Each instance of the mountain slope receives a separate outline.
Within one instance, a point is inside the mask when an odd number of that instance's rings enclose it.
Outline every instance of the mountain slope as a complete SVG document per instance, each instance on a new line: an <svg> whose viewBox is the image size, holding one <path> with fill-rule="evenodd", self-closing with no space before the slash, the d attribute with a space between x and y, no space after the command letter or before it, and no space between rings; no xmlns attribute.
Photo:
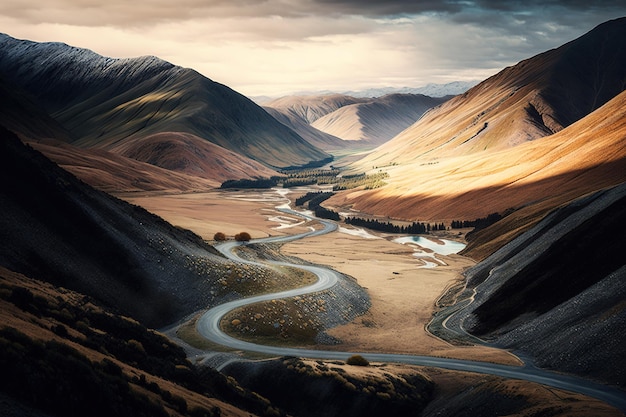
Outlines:
<svg viewBox="0 0 626 417"><path fill-rule="evenodd" d="M0 222L0 265L17 272L75 290L91 296L103 303L153 326L164 325L210 304L215 287L219 268L225 261L216 251L190 232L176 228L144 210L93 189L61 169L37 152L27 148L11 133L3 129L0 132L0 203L2 214ZM194 266L190 261L195 259L199 263Z"/></svg>
<svg viewBox="0 0 626 417"><path fill-rule="evenodd" d="M109 149L115 144L130 138L143 138L157 133L178 132L189 133L260 162L267 166L282 168L295 165L304 165L328 158L328 154L310 145L294 132L279 123L251 101L225 86L212 81L191 70L178 67L154 57L123 59L106 58L89 51L57 43L39 43L17 40L5 35L0 35L0 75L34 96L44 110L71 132L78 146Z"/></svg>
<svg viewBox="0 0 626 417"><path fill-rule="evenodd" d="M467 292L475 294L474 302L463 312L465 327L475 334L509 348L517 349L532 355L539 365L591 377L622 386L626 383L626 369L622 352L626 337L623 331L626 321L626 311L624 307L626 270L622 248L626 245L626 184L592 194L552 212L538 224L506 245L483 261L467 271Z"/></svg>
<svg viewBox="0 0 626 417"><path fill-rule="evenodd" d="M321 131L313 127L301 117L289 111L270 107L264 107L267 112L273 117L280 122L296 132L309 143L325 151L337 150L346 148L348 145L345 141L337 137Z"/></svg>
<svg viewBox="0 0 626 417"><path fill-rule="evenodd" d="M503 212L511 208L519 208L530 205L542 205L544 211L558 206L590 192L619 184L626 181L626 118L624 114L626 103L626 91L588 116L558 133L545 138L496 152L486 151L462 156L429 160L418 165L414 164L387 167L390 177L390 184L380 189L343 192L326 201L325 206L350 206L357 210L410 219L472 220L496 212Z"/></svg>
<svg viewBox="0 0 626 417"><path fill-rule="evenodd" d="M4 94L0 107L0 122L27 142L82 180L99 189L111 192L167 190L185 191L210 189L218 186L226 179L276 176L276 172L255 161L189 134L158 134L144 138L131 140L116 153L100 149L80 148L71 144L72 135L37 104L32 101L27 94L14 85L9 85L0 79L0 90ZM130 150L133 159L123 156Z"/></svg>
<svg viewBox="0 0 626 417"><path fill-rule="evenodd" d="M354 170L365 171L383 167L390 175L387 186L378 190L345 192L327 201L327 205L346 206L372 213L408 219L463 219L470 220L542 200L552 199L552 208L597 189L618 184L626 179L624 163L626 156L625 98L622 81L626 76L626 19L619 19L602 25L577 40L506 69L462 95L454 98L423 116L418 122L352 166ZM571 111L572 107L597 110L581 119ZM586 75L593 68L601 68L602 85ZM617 96L607 103L602 100L612 95ZM563 73L562 66L568 64L568 74ZM576 91L576 102L569 104ZM553 91L560 91L564 94L557 97Z"/></svg>
<svg viewBox="0 0 626 417"><path fill-rule="evenodd" d="M86 183L97 189L110 193L125 192L168 190L181 191L201 191L220 186L221 181L194 175L171 171L152 164L125 157L118 154L100 149L89 149L79 148L66 143L44 140L36 142L29 140L25 142L35 149L41 152L61 167Z"/></svg>
<svg viewBox="0 0 626 417"><path fill-rule="evenodd" d="M353 104L367 102L371 100L367 98L359 98L338 94L328 94L330 95L312 96L286 96L264 103L264 107L268 107L276 109L285 114L290 114L298 117L310 125L318 119L342 107Z"/></svg>
<svg viewBox="0 0 626 417"><path fill-rule="evenodd" d="M0 413L6 417L29 417L85 415L109 417L144 416L239 416L262 415L268 407L267 400L242 388L234 380L208 368L198 368L188 361L184 350L163 335L147 328L135 320L109 311L85 295L16 273L0 267L0 320L3 324L0 330L0 361L3 371L0 377Z"/></svg>
<svg viewBox="0 0 626 417"><path fill-rule="evenodd" d="M392 94L371 100L365 103L359 103L345 106L316 120L311 125L319 130L349 141L362 141L370 144L379 145L389 140L416 121L428 110L444 102L448 98L434 98L421 95L403 94Z"/></svg>
<svg viewBox="0 0 626 417"><path fill-rule="evenodd" d="M463 155L488 149L502 149L540 138L557 132L595 110L612 98L623 91L626 72L626 18L622 18L601 25L585 35L561 47L536 56L504 70L444 104L436 111L430 112L417 123L364 159L360 166L384 165L393 161L401 163L411 163L419 159Z"/></svg>
<svg viewBox="0 0 626 417"><path fill-rule="evenodd" d="M0 101L0 125L4 126L22 137L23 139L28 138L34 139L55 138L60 141L69 142L72 140L71 134L36 103L34 98L16 85L9 82L0 75L0 93L2 97Z"/></svg>
<svg viewBox="0 0 626 417"><path fill-rule="evenodd" d="M260 163L223 148L189 133L158 133L147 137L129 139L112 147L112 152L122 155L128 158L140 161L178 173L183 173L189 176L215 180L222 182L228 179L254 177L268 177L278 174Z"/></svg>

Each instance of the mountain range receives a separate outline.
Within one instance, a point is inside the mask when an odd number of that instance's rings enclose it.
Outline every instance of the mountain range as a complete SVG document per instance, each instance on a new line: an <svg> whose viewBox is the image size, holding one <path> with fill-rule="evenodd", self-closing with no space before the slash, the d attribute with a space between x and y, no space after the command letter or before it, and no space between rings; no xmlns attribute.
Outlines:
<svg viewBox="0 0 626 417"><path fill-rule="evenodd" d="M0 35L0 71L3 88L13 99L32 110L20 114L3 112L3 124L12 126L21 135L32 140L55 138L81 149L99 149L123 156L131 155L141 161L169 168L175 167L183 174L190 166L190 161L226 159L232 169L230 176L249 177L264 176L273 171L294 166L314 165L330 159L330 155L308 143L292 130L284 126L248 99L221 84L214 82L192 70L179 67L154 57L127 59L113 59L100 56L90 51L58 43L38 43L14 39L7 35ZM224 179L225 172L218 170L218 174L204 170L203 178ZM154 146L154 135L158 135L159 146ZM33 132L33 123L43 126Z"/></svg>
<svg viewBox="0 0 626 417"><path fill-rule="evenodd" d="M352 210L393 220L473 220L496 212L501 220L467 235L468 245L463 254L478 262L465 272L465 282L445 297L466 330L476 336L533 357L536 364L622 387L626 382L623 352L625 322L624 279L626 148L626 17L604 23L576 40L507 68L453 98L393 94L374 99L341 95L281 98L262 108L236 92L201 75L153 57L117 60L59 43L38 43L0 36L0 165L0 315L22 330L0 329L0 364L11 371L11 381L0 377L1 391L48 411L49 407L34 388L43 377L36 370L91 387L80 379L83 372L105 382L107 398L133 398L146 415L195 415L220 415L186 406L218 404L233 415L287 415L268 400L219 379L220 402L205 402L208 389L174 346L141 326L159 327L180 320L201 309L243 295L259 280L282 280L281 272L230 262L200 237L109 194L124 191L199 191L217 187L224 179L266 177L288 168L321 166L337 154L375 147L343 165L343 173L387 173L383 187L372 189L361 187L336 193L322 204L337 211ZM478 404L491 394L469 387L455 397L460 411L471 400ZM235 291L219 283L222 278L245 276L254 276ZM276 369L302 365L288 359ZM62 371L62 357L77 373ZM57 392L51 378L42 391ZM334 380L345 379L343 370L334 370ZM422 400L427 401L429 383L419 380L425 387ZM160 406L159 413L151 413L148 404Z"/></svg>
<svg viewBox="0 0 626 417"><path fill-rule="evenodd" d="M373 190L353 190L340 193L327 202L330 207L349 207L369 213L407 219L475 219L491 213L540 205L553 208L574 198L599 189L619 184L626 179L626 162L624 102L624 80L626 76L626 19L618 19L601 25L578 39L505 69L462 94L429 111L416 123L350 166L356 172L386 171L390 176L387 186Z"/></svg>
<svg viewBox="0 0 626 417"><path fill-rule="evenodd" d="M446 101L451 97L435 98L419 94L391 94L376 98L359 98L338 94L329 95L287 96L265 103L264 108L278 120L295 130L310 142L325 150L342 149L355 149L372 148L389 140L416 121L428 110Z"/></svg>
<svg viewBox="0 0 626 417"><path fill-rule="evenodd" d="M287 96L317 96L337 94L350 96L357 98L374 98L394 94L401 94L424 95L432 97L441 97L458 95L463 93L480 82L480 80L473 80L469 81L456 81L445 83L429 83L420 87L387 87L369 88L360 90L338 91L307 91L295 92ZM277 99L277 97L261 96L253 96L249 97L262 106L269 102Z"/></svg>

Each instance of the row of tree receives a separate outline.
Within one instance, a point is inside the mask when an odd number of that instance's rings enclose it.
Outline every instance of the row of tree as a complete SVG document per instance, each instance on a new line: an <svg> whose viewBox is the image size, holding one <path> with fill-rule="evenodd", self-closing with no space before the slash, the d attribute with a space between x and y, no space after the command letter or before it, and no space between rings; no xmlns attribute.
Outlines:
<svg viewBox="0 0 626 417"><path fill-rule="evenodd" d="M400 226L389 222L382 222L375 219L367 219L355 217L348 217L343 221L347 224L363 227L373 230L389 233L414 234L424 234L433 231L446 230L446 227L444 223L434 224L415 222L409 225Z"/></svg>
<svg viewBox="0 0 626 417"><path fill-rule="evenodd" d="M381 187L385 184L384 179L388 178L388 173L382 171L374 174L357 174L340 176L340 171L337 169L316 169L314 170L306 170L289 173L285 176L275 176L267 178L228 180L223 182L220 188L225 189L267 189L281 185L285 188L300 186L315 185L325 185L332 184L334 191L350 189L363 186L367 189L372 189Z"/></svg>
<svg viewBox="0 0 626 417"><path fill-rule="evenodd" d="M495 223L503 218L503 215L496 213L492 213L488 215L488 216L469 221L468 219L463 221L459 220L453 220L451 223L451 229L468 228L474 228L475 231L483 229Z"/></svg>

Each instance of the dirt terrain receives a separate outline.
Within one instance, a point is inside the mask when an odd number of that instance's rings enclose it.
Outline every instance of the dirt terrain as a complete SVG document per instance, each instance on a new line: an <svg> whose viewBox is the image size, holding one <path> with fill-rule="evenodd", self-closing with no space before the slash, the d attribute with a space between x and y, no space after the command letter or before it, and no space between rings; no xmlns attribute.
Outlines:
<svg viewBox="0 0 626 417"><path fill-rule="evenodd" d="M511 364L519 363L515 357L504 351L485 347L455 347L429 334L425 328L431 317L435 302L447 287L459 281L463 269L474 264L472 260L458 255L444 256L437 255L439 266L430 269L420 258L430 254L416 252L412 246L391 242L391 238L365 233L360 229L341 227L339 231L323 236L297 241L283 246L283 254L296 256L311 262L329 266L356 279L359 285L367 289L373 305L368 313L355 319L352 323L332 329L328 333L343 342L333 347L340 350L381 351L430 355L468 359L478 359ZM220 231L231 237L236 233L247 231L255 238L281 234L291 234L307 230L310 225L297 218L281 213L274 208L287 200L281 194L270 190L266 192L254 191L217 191L206 193L176 195L140 194L120 196L133 203L141 205L175 225L191 229L209 241L216 232ZM293 200L299 193L280 190ZM428 255L424 260L433 261Z"/></svg>

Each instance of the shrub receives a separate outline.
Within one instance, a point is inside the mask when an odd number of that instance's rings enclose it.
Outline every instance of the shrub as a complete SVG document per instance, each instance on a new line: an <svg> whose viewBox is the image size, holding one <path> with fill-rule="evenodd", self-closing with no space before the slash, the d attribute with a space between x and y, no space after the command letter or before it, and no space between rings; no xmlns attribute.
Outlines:
<svg viewBox="0 0 626 417"><path fill-rule="evenodd" d="M239 241L240 242L247 242L251 240L251 235L247 232L242 232L235 235L235 240Z"/></svg>
<svg viewBox="0 0 626 417"><path fill-rule="evenodd" d="M363 356L359 355L354 355L350 357L349 357L346 362L348 365L361 366L369 366L369 361L364 358Z"/></svg>
<svg viewBox="0 0 626 417"><path fill-rule="evenodd" d="M215 241L219 241L219 242L227 240L226 239L226 235L222 232L217 232L216 234L215 232L214 239Z"/></svg>

